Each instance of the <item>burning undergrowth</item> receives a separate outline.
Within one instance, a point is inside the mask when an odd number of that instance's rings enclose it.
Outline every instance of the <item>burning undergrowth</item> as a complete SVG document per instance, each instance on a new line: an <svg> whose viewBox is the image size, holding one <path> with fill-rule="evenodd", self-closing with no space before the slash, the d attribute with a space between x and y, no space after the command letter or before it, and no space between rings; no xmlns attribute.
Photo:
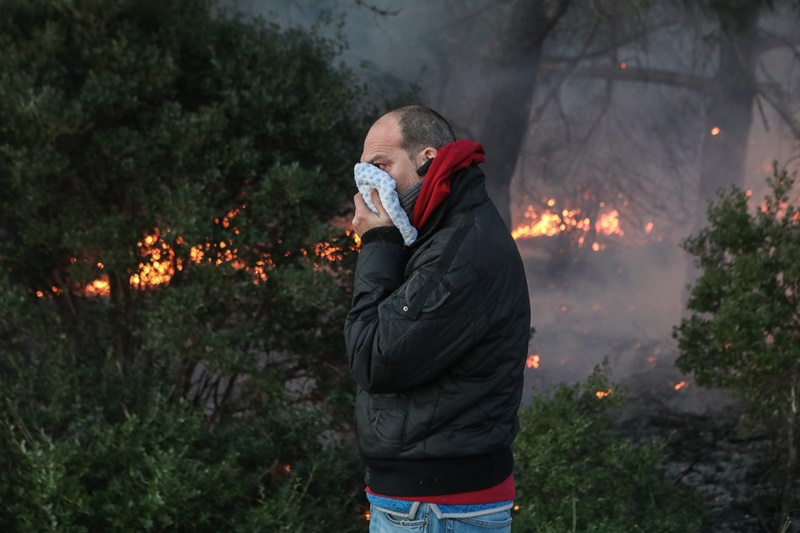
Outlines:
<svg viewBox="0 0 800 533"><path fill-rule="evenodd" d="M608 359L618 380L632 373L661 366L671 366L676 355L671 337L672 326L678 322L682 307L682 289L686 266L686 257L677 246L662 242L628 246L617 242L610 242L599 252L572 247L565 253L557 237L517 240L527 269L532 311L532 320L536 333L531 342L527 375L532 386L540 386L581 381L604 359Z"/></svg>

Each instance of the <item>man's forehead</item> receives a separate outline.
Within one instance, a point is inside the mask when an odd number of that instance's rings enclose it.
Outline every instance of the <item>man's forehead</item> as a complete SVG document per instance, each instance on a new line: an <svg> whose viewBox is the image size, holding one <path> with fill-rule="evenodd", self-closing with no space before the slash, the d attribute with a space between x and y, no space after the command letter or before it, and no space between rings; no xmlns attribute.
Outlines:
<svg viewBox="0 0 800 533"><path fill-rule="evenodd" d="M391 116L384 116L375 123L370 129L365 139L362 159L373 158L379 156L386 156L388 151L389 152L400 146L401 138L399 124L395 118Z"/></svg>
<svg viewBox="0 0 800 533"><path fill-rule="evenodd" d="M397 119L391 115L386 115L374 123L368 132L366 140L372 139L396 143L400 141L401 133L399 123Z"/></svg>

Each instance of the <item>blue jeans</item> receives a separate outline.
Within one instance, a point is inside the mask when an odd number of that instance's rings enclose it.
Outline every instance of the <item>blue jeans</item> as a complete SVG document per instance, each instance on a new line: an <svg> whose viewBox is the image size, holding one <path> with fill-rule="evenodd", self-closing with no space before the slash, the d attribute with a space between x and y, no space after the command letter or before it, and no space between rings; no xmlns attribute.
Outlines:
<svg viewBox="0 0 800 533"><path fill-rule="evenodd" d="M370 533L410 532L425 533L481 533L485 532L498 533L511 533L511 515L508 509L475 516L457 516L443 515L435 504L428 504L422 503L410 517L387 513L371 505L370 512Z"/></svg>

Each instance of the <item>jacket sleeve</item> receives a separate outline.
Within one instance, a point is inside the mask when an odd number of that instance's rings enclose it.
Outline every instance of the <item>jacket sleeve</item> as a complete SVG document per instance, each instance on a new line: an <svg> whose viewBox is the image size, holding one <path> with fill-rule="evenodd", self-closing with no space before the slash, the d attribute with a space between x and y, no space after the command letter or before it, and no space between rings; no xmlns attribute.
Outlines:
<svg viewBox="0 0 800 533"><path fill-rule="evenodd" d="M475 269L463 252L472 243L464 239L470 228L463 227L442 236L447 243L442 253L431 254L404 280L405 262L401 240L384 235L363 240L355 271L353 304L345 322L345 337L351 372L361 388L371 393L392 393L411 389L435 379L444 372L485 335L488 327L480 281Z"/></svg>

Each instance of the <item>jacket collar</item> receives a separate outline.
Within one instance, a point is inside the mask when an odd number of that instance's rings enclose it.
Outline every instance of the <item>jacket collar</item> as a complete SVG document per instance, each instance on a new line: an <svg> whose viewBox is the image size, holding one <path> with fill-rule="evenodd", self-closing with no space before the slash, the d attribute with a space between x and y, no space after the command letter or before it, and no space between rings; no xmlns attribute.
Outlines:
<svg viewBox="0 0 800 533"><path fill-rule="evenodd" d="M411 248L417 248L435 233L445 227L458 225L461 213L481 205L489 200L485 185L485 175L478 165L473 164L469 167L459 171L451 177L451 192L447 199L434 211L426 223L419 230L419 236Z"/></svg>

